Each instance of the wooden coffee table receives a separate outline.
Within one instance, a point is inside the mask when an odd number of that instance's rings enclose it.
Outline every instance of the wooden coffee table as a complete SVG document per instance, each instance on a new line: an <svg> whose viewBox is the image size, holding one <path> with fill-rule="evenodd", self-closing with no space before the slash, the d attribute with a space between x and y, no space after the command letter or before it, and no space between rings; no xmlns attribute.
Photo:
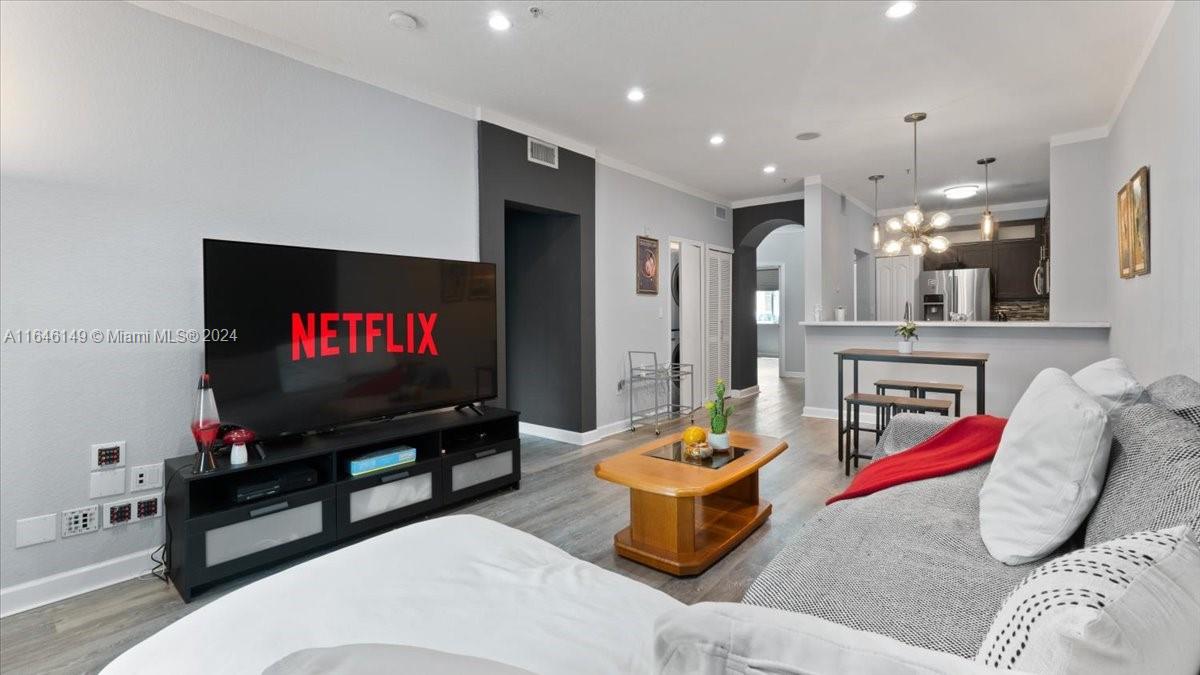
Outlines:
<svg viewBox="0 0 1200 675"><path fill-rule="evenodd" d="M788 447L782 440L743 432L730 431L731 451L717 451L712 460L701 464L683 460L679 433L660 438L600 462L594 469L598 477L630 488L630 525L614 536L616 554L677 576L696 575L706 570L758 528L771 514L771 504L758 496L758 470Z"/></svg>

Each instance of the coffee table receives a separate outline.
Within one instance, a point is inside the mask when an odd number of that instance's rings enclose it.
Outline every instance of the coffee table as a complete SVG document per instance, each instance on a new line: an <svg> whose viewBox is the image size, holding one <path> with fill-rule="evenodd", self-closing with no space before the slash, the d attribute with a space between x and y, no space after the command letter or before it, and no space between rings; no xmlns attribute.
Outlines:
<svg viewBox="0 0 1200 675"><path fill-rule="evenodd" d="M758 528L771 514L771 504L759 498L758 470L788 447L782 440L744 432L730 431L731 451L717 451L711 461L695 462L683 459L680 433L660 438L600 462L594 469L598 478L630 487L630 525L615 535L614 544L618 555L677 576L692 576L706 570Z"/></svg>

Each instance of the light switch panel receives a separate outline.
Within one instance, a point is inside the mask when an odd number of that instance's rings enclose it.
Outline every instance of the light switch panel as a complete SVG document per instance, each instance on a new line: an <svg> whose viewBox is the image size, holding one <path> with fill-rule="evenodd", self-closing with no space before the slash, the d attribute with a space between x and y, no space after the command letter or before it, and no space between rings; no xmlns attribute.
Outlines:
<svg viewBox="0 0 1200 675"><path fill-rule="evenodd" d="M17 548L52 541L56 538L57 526L57 513L16 520L15 547Z"/></svg>
<svg viewBox="0 0 1200 675"><path fill-rule="evenodd" d="M115 469L94 471L90 473L90 481L89 498L94 499L125 493L125 482L126 470L122 468Z"/></svg>

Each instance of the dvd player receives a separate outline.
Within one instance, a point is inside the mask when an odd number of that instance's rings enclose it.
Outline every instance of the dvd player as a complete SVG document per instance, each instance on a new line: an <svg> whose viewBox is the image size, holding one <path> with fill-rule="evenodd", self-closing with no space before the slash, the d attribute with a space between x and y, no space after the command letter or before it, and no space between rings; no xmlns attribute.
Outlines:
<svg viewBox="0 0 1200 675"><path fill-rule="evenodd" d="M284 470L272 477L251 482L246 482L236 486L233 497L236 503L244 503L294 491L315 485L318 478L317 471L310 467L298 467Z"/></svg>

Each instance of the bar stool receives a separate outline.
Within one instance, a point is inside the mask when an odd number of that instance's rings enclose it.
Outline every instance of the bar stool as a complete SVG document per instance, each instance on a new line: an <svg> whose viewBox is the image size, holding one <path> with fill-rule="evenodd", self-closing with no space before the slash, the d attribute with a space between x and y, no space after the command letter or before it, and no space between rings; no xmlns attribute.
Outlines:
<svg viewBox="0 0 1200 675"><path fill-rule="evenodd" d="M956 417L961 416L961 395L964 389L963 385L948 383L913 381L905 380L883 379L875 382L876 393L885 394L890 390L898 390L907 392L909 397L916 398L926 398L928 393L941 393L954 394L954 413Z"/></svg>
<svg viewBox="0 0 1200 675"><path fill-rule="evenodd" d="M939 413L944 416L949 416L951 402L947 400L907 397L890 397L894 399L893 407L896 412L910 412L919 413L932 412Z"/></svg>
<svg viewBox="0 0 1200 675"><path fill-rule="evenodd" d="M849 476L851 459L856 469L860 458L869 459L873 456L859 453L859 435L861 431L873 432L877 444L891 417L895 402L901 399L893 396L856 392L845 396L846 416L845 428L839 430L839 461L844 461L845 474ZM875 407L877 423L874 428L861 426L861 406ZM843 456L842 449L844 436L846 449ZM911 398L915 402L921 399Z"/></svg>

